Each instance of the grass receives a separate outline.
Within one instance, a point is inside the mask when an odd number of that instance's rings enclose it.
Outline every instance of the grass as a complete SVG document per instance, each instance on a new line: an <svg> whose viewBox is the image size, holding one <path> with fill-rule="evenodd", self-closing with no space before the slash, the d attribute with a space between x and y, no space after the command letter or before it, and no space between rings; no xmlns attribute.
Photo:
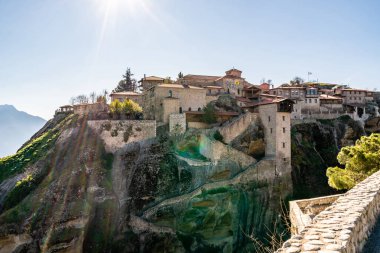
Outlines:
<svg viewBox="0 0 380 253"><path fill-rule="evenodd" d="M25 168L39 160L40 158L45 156L50 149L52 148L61 132L64 125L71 119L73 115L71 115L66 118L54 128L47 131L37 138L32 140L24 147L20 150L14 155L5 157L0 159L0 182L18 173L22 173Z"/></svg>

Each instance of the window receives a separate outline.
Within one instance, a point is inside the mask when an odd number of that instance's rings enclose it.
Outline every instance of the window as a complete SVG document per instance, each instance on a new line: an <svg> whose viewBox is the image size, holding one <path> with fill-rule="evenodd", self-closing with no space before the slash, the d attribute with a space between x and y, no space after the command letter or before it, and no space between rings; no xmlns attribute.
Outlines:
<svg viewBox="0 0 380 253"><path fill-rule="evenodd" d="M172 95L172 90L169 90L169 97L172 97L173 93Z"/></svg>
<svg viewBox="0 0 380 253"><path fill-rule="evenodd" d="M211 89L210 90L209 88L208 93L211 94Z"/></svg>
<svg viewBox="0 0 380 253"><path fill-rule="evenodd" d="M284 149L285 147L285 142L281 143L284 145L282 145Z"/></svg>
<svg viewBox="0 0 380 253"><path fill-rule="evenodd" d="M286 158L283 158L283 161L286 162Z"/></svg>
<svg viewBox="0 0 380 253"><path fill-rule="evenodd" d="M284 127L283 129L283 133L285 133L286 129Z"/></svg>
<svg viewBox="0 0 380 253"><path fill-rule="evenodd" d="M182 107L179 107L179 113L182 113L183 112Z"/></svg>
<svg viewBox="0 0 380 253"><path fill-rule="evenodd" d="M191 111L191 107L190 108L189 106L188 111Z"/></svg>
<svg viewBox="0 0 380 253"><path fill-rule="evenodd" d="M240 95L240 89L237 90L238 95Z"/></svg>
<svg viewBox="0 0 380 253"><path fill-rule="evenodd" d="M285 116L282 116L283 121L285 121Z"/></svg>
<svg viewBox="0 0 380 253"><path fill-rule="evenodd" d="M309 103L312 103L312 101L313 100L309 99Z"/></svg>
<svg viewBox="0 0 380 253"><path fill-rule="evenodd" d="M317 99L315 99L315 103L317 103Z"/></svg>
<svg viewBox="0 0 380 253"><path fill-rule="evenodd" d="M270 129L270 133L272 134L273 133L273 129L271 127Z"/></svg>
<svg viewBox="0 0 380 253"><path fill-rule="evenodd" d="M269 115L268 117L268 121L269 123L271 119Z"/></svg>

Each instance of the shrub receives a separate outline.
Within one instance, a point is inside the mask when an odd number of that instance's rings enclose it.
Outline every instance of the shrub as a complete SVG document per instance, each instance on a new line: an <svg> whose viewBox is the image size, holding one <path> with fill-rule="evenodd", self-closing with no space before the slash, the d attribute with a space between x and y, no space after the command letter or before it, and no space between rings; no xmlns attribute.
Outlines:
<svg viewBox="0 0 380 253"><path fill-rule="evenodd" d="M130 136L131 136L133 128L132 129L132 125L128 126L129 127L125 130L124 134L123 138L124 136L124 142L128 142Z"/></svg>
<svg viewBox="0 0 380 253"><path fill-rule="evenodd" d="M217 121L216 112L214 106L210 104L207 104L203 109L204 115L203 113L202 118L203 122L207 123L208 124L216 123Z"/></svg>
<svg viewBox="0 0 380 253"><path fill-rule="evenodd" d="M115 116L120 117L120 116L123 111L123 104L117 99L115 99L115 100L111 102L110 106L110 110L111 114Z"/></svg>
<svg viewBox="0 0 380 253"><path fill-rule="evenodd" d="M218 141L223 142L224 138L218 130L213 134L213 138Z"/></svg>
<svg viewBox="0 0 380 253"><path fill-rule="evenodd" d="M114 137L118 136L118 130L117 129L113 129L111 132L111 136Z"/></svg>

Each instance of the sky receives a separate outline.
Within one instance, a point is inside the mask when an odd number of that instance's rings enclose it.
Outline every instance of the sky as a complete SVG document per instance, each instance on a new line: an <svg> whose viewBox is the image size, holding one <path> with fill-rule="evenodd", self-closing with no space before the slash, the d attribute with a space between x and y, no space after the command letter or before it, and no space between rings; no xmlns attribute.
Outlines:
<svg viewBox="0 0 380 253"><path fill-rule="evenodd" d="M372 0L225 0L12 0L0 0L0 104L11 104L20 110L49 119L60 105L68 104L71 96L114 89L128 66L138 80L145 74L164 77L171 76L174 80L180 71L187 74L223 75L225 71L233 67L240 69L247 81L258 85L263 78L271 79L276 86L288 81L297 75L308 80L307 73L312 71L311 80L349 85L356 88L380 89L380 1Z"/></svg>

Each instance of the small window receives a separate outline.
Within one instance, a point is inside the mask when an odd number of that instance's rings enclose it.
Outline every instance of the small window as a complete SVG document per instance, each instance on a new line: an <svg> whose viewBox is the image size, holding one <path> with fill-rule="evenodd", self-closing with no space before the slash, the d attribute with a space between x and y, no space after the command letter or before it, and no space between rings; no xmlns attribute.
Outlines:
<svg viewBox="0 0 380 253"><path fill-rule="evenodd" d="M312 103L312 101L313 100L309 99L309 103Z"/></svg>
<svg viewBox="0 0 380 253"><path fill-rule="evenodd" d="M282 116L283 121L285 121L285 116Z"/></svg>
<svg viewBox="0 0 380 253"><path fill-rule="evenodd" d="M179 107L179 113L182 113L183 112L182 107Z"/></svg>
<svg viewBox="0 0 380 253"><path fill-rule="evenodd" d="M273 128L270 128L270 132L272 135L273 131Z"/></svg>
<svg viewBox="0 0 380 253"><path fill-rule="evenodd" d="M208 93L211 94L211 89L210 90L209 88Z"/></svg>
<svg viewBox="0 0 380 253"><path fill-rule="evenodd" d="M283 129L283 133L285 133L286 129L284 127Z"/></svg>
<svg viewBox="0 0 380 253"><path fill-rule="evenodd" d="M315 103L317 103L317 99L315 99Z"/></svg>
<svg viewBox="0 0 380 253"><path fill-rule="evenodd" d="M169 90L169 97L172 97L173 93L172 95L172 90Z"/></svg>
<svg viewBox="0 0 380 253"><path fill-rule="evenodd" d="M269 115L268 117L268 121L269 123L271 119Z"/></svg>
<svg viewBox="0 0 380 253"><path fill-rule="evenodd" d="M286 162L286 158L283 158L283 161Z"/></svg>
<svg viewBox="0 0 380 253"><path fill-rule="evenodd" d="M285 142L281 143L283 144L283 148L285 148Z"/></svg>
<svg viewBox="0 0 380 253"><path fill-rule="evenodd" d="M239 96L240 94L240 89L237 90L238 94Z"/></svg>
<svg viewBox="0 0 380 253"><path fill-rule="evenodd" d="M188 111L191 111L191 107L190 108L189 106Z"/></svg>
<svg viewBox="0 0 380 253"><path fill-rule="evenodd" d="M201 108L199 106L198 111L201 111Z"/></svg>

